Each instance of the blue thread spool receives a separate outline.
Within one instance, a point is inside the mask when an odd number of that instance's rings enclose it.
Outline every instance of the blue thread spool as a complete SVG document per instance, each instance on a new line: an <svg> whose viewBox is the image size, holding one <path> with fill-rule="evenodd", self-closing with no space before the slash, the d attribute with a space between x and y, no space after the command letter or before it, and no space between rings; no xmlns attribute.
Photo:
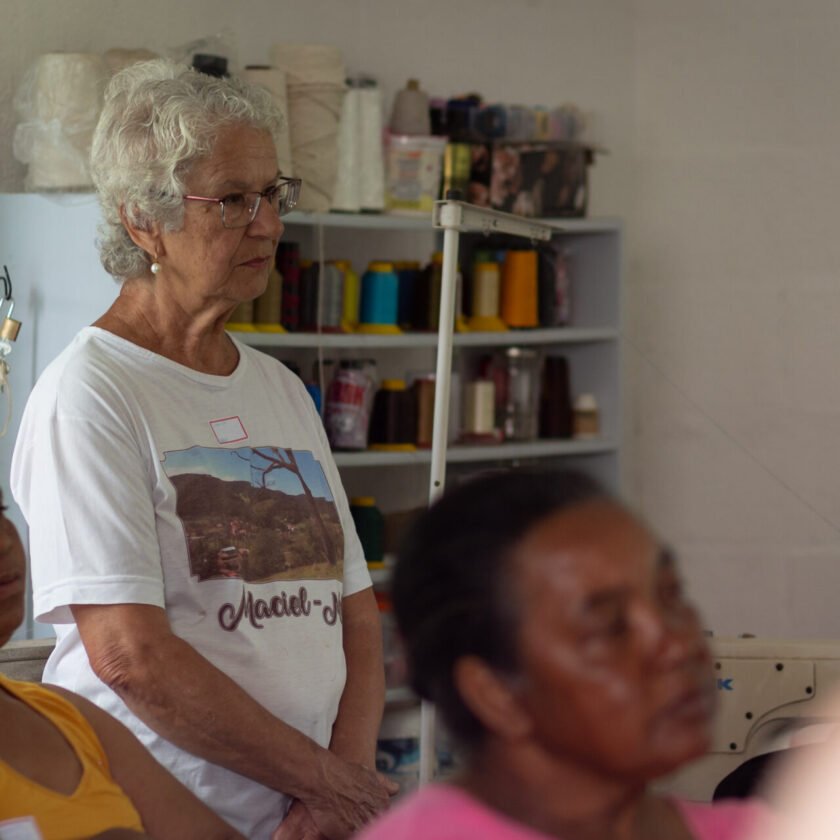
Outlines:
<svg viewBox="0 0 840 840"><path fill-rule="evenodd" d="M393 334L402 332L397 325L399 292L399 280L391 262L371 262L362 279L359 333Z"/></svg>

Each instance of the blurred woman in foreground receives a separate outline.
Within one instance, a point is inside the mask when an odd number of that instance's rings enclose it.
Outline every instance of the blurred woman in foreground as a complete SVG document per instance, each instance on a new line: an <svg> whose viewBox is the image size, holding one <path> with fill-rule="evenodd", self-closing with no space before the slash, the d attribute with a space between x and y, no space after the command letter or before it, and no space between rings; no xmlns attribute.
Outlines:
<svg viewBox="0 0 840 840"><path fill-rule="evenodd" d="M366 840L445 840L449 838L603 840L736 840L768 818L763 806L749 802L708 805L670 799L650 792L649 783L702 755L710 745L715 688L710 655L695 609L682 593L674 556L635 517L586 477L577 474L512 472L478 479L447 494L416 523L395 569L393 592L395 615L404 640L413 687L422 697L435 703L452 735L461 743L466 757L464 771L452 784L428 786L359 835Z"/></svg>

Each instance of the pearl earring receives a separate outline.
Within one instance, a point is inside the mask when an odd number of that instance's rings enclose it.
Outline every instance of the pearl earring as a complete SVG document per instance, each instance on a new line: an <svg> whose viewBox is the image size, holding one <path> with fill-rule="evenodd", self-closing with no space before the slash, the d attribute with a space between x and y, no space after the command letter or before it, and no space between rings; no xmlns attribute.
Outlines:
<svg viewBox="0 0 840 840"><path fill-rule="evenodd" d="M156 261L151 264L150 269L153 275L157 275L161 270L161 264Z"/></svg>

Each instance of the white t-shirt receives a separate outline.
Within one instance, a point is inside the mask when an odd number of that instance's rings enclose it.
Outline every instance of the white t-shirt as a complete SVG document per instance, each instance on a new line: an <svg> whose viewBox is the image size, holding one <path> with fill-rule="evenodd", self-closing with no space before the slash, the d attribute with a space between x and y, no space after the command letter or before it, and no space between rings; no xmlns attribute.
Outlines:
<svg viewBox="0 0 840 840"><path fill-rule="evenodd" d="M89 327L46 369L33 390L24 413L12 463L11 489L29 524L35 614L39 620L56 623L57 645L43 678L84 695L128 725L162 764L247 837L268 838L287 812L288 798L241 776L182 751L140 722L92 672L68 605L132 603L164 606L173 630L279 718L326 747L346 677L340 617L340 599L370 586L370 579L342 486L315 406L299 379L275 359L237 342L241 361L230 376L199 373L97 328Z"/></svg>

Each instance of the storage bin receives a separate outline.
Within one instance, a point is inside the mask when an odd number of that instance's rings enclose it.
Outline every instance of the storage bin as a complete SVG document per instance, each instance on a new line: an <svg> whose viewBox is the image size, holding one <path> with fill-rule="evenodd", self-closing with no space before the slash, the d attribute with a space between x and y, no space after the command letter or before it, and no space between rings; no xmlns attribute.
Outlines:
<svg viewBox="0 0 840 840"><path fill-rule="evenodd" d="M429 215L439 195L442 161L447 138L429 136L389 135L386 152L386 207L390 212L403 214L420 215Z"/></svg>
<svg viewBox="0 0 840 840"><path fill-rule="evenodd" d="M475 204L530 217L584 217L587 212L589 192L588 168L594 161L594 151L591 147L573 143L493 143L473 145L472 163L468 199Z"/></svg>

